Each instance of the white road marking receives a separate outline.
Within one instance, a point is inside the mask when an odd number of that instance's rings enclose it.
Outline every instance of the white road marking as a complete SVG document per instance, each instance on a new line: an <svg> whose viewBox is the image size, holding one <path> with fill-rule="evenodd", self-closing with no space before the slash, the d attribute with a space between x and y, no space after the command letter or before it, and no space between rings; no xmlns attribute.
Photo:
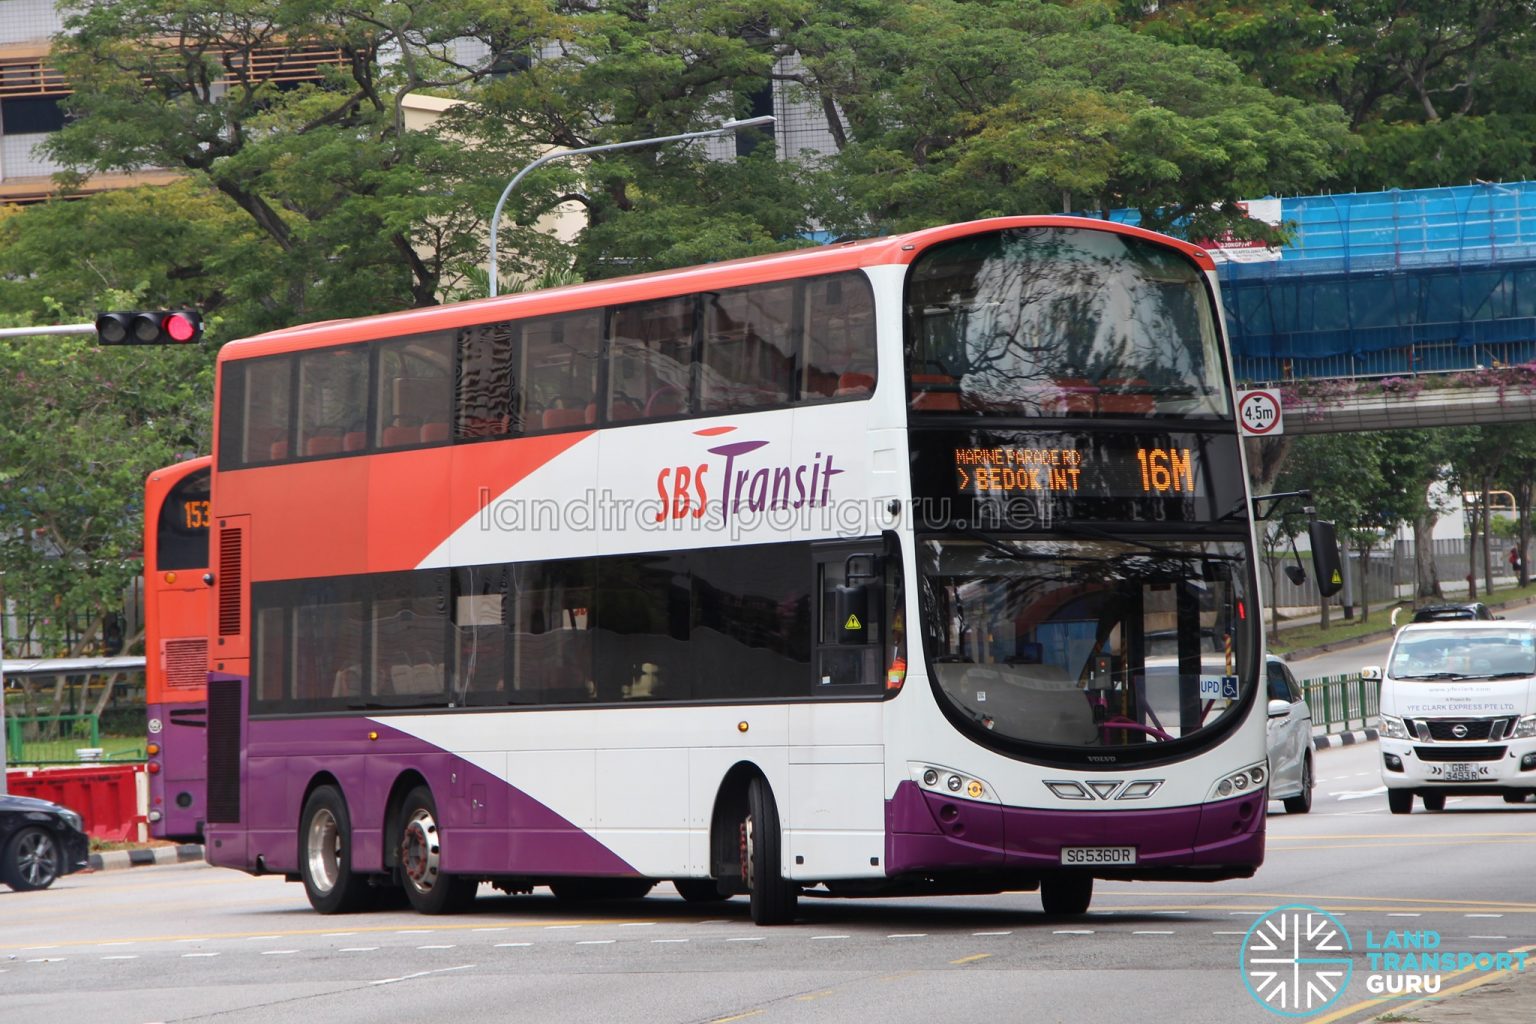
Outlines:
<svg viewBox="0 0 1536 1024"><path fill-rule="evenodd" d="M1463 916L1470 918L1501 918L1505 915L1501 913L1468 913Z"/></svg>
<svg viewBox="0 0 1536 1024"><path fill-rule="evenodd" d="M355 932L339 932L335 933L326 933L321 935L322 938L327 938L350 937L355 935Z"/></svg>
<svg viewBox="0 0 1536 1024"><path fill-rule="evenodd" d="M1170 930L1139 930L1132 933L1136 935L1171 935L1175 933Z"/></svg>
<svg viewBox="0 0 1536 1024"><path fill-rule="evenodd" d="M1362 799L1379 795L1385 793L1387 788L1385 784L1371 789L1363 790L1345 790L1333 795L1340 801L1349 800Z"/></svg>
<svg viewBox="0 0 1536 1024"><path fill-rule="evenodd" d="M1385 916L1392 917L1396 917L1415 918L1421 916L1421 913L1415 912L1390 912Z"/></svg>
<svg viewBox="0 0 1536 1024"><path fill-rule="evenodd" d="M750 937L737 937L729 938L725 941L732 942L750 942L763 941L765 937L759 936L752 936Z"/></svg>
<svg viewBox="0 0 1536 1024"><path fill-rule="evenodd" d="M419 950L427 950L450 949L455 948L455 946L451 944L445 945L424 945L416 947Z"/></svg>
<svg viewBox="0 0 1536 1024"><path fill-rule="evenodd" d="M473 968L474 964L467 964L453 967L417 972L399 977L376 980L369 983L372 985L380 985L394 983L439 973L456 971Z"/></svg>
<svg viewBox="0 0 1536 1024"><path fill-rule="evenodd" d="M621 924L618 927L653 927L657 922L630 922Z"/></svg>
<svg viewBox="0 0 1536 1024"><path fill-rule="evenodd" d="M138 955L109 955L100 958L104 960L126 960L139 959Z"/></svg>
<svg viewBox="0 0 1536 1024"><path fill-rule="evenodd" d="M1508 936L1500 935L1470 935L1466 937L1470 940L1506 940Z"/></svg>
<svg viewBox="0 0 1536 1024"><path fill-rule="evenodd" d="M510 942L508 943L501 943L495 944L495 948L528 947L533 944L529 942Z"/></svg>
<svg viewBox="0 0 1536 1024"><path fill-rule="evenodd" d="M216 957L221 954L215 952L202 952L198 953L192 953L182 954L182 958L207 958Z"/></svg>
<svg viewBox="0 0 1536 1024"><path fill-rule="evenodd" d="M359 952L376 951L381 947L373 946L371 947L349 947L340 949L339 952Z"/></svg>
<svg viewBox="0 0 1536 1024"><path fill-rule="evenodd" d="M660 944L667 943L685 943L689 941L687 938L670 938L668 939L659 939L651 940L652 943Z"/></svg>
<svg viewBox="0 0 1536 1024"><path fill-rule="evenodd" d="M847 939L851 937L846 934L829 934L825 935L819 935L811 936L811 940L832 940Z"/></svg>
<svg viewBox="0 0 1536 1024"><path fill-rule="evenodd" d="M591 945L612 944L617 940L609 939L604 940L582 940L575 943L578 945Z"/></svg>
<svg viewBox="0 0 1536 1024"><path fill-rule="evenodd" d="M288 955L297 953L299 951L295 949L281 949L277 950L262 951L261 955Z"/></svg>
<svg viewBox="0 0 1536 1024"><path fill-rule="evenodd" d="M1074 930L1059 930L1053 931L1053 934L1066 935L1090 935L1095 934L1095 930Z"/></svg>
<svg viewBox="0 0 1536 1024"><path fill-rule="evenodd" d="M927 937L927 933L896 933L887 935L887 939L897 939L916 938Z"/></svg>
<svg viewBox="0 0 1536 1024"><path fill-rule="evenodd" d="M497 926L495 927L479 927L471 929L472 932L498 932L508 930L506 926Z"/></svg>
<svg viewBox="0 0 1536 1024"><path fill-rule="evenodd" d="M1013 933L1010 931L983 931L972 933L973 937L1009 936Z"/></svg>

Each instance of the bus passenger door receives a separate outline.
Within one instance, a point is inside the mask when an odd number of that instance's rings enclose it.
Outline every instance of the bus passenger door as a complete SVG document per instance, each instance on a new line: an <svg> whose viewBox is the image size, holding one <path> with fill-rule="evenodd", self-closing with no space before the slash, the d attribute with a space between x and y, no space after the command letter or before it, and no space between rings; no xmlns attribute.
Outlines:
<svg viewBox="0 0 1536 1024"><path fill-rule="evenodd" d="M900 572L881 539L873 538L863 542L819 547L813 556L818 598L812 629L812 700L791 707L789 734L789 800L784 813L787 868L791 877L807 879L884 877L884 798L883 693L892 640L891 610L898 607L890 580Z"/></svg>

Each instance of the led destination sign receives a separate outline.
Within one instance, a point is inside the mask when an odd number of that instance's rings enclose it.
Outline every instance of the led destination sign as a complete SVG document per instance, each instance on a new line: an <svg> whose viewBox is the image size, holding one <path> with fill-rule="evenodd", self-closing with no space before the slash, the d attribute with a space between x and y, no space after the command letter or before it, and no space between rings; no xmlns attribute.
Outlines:
<svg viewBox="0 0 1536 1024"><path fill-rule="evenodd" d="M1085 493L1097 496L1133 497L1198 496L1204 488L1197 487L1197 481L1203 481L1195 450L1189 447L1135 447L1089 450L1072 447L955 447L952 452L958 491L980 495L1044 497Z"/></svg>
<svg viewBox="0 0 1536 1024"><path fill-rule="evenodd" d="M1195 523L1239 522L1229 515L1244 499L1242 462L1235 431L1065 429L1049 431L991 427L924 429L910 432L914 499L919 502L918 517L924 528L1049 529L1052 524L1073 521Z"/></svg>

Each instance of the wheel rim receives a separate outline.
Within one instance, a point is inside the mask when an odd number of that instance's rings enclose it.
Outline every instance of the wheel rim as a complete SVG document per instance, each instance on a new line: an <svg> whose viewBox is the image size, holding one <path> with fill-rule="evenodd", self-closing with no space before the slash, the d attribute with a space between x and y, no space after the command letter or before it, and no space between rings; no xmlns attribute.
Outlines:
<svg viewBox="0 0 1536 1024"><path fill-rule="evenodd" d="M431 812L425 808L417 808L406 821L403 832L400 861L405 884L420 894L430 893L440 876L440 846L437 827Z"/></svg>
<svg viewBox="0 0 1536 1024"><path fill-rule="evenodd" d="M321 894L329 893L336 885L340 875L343 852L340 828L335 816L328 808L320 808L311 817L306 840L308 874L312 885Z"/></svg>
<svg viewBox="0 0 1536 1024"><path fill-rule="evenodd" d="M23 837L18 849L17 865L21 876L29 885L41 887L52 882L56 874L56 859L55 846L51 837L39 830Z"/></svg>

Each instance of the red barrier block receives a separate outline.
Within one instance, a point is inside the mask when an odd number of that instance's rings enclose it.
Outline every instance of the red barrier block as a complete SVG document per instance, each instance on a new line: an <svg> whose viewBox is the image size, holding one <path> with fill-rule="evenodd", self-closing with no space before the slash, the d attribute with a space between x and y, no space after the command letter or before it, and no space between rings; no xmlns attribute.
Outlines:
<svg viewBox="0 0 1536 1024"><path fill-rule="evenodd" d="M82 816L86 833L93 838L111 841L129 841L140 839L140 829L146 820L140 806L140 776L145 770L142 764L17 769L6 773L9 793L48 800L65 806Z"/></svg>

